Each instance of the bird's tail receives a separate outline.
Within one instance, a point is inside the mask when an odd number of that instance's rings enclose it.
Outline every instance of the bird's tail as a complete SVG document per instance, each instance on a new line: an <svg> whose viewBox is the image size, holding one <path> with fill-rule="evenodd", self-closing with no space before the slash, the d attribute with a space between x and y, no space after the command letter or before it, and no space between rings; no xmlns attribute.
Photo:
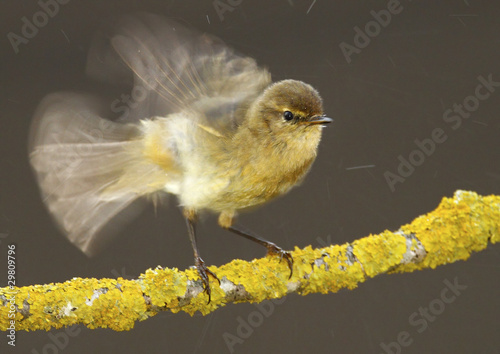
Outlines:
<svg viewBox="0 0 500 354"><path fill-rule="evenodd" d="M109 110L109 106L93 96L74 93L56 93L48 96L41 102L35 114L30 135L30 161L38 180L44 201L55 219L70 240L88 255L92 255L105 245L119 225L121 220L129 218L138 211L135 201L140 197L160 190L165 182L166 174L158 165L148 162L143 155L144 139L142 139L140 125L134 124L120 124L101 118Z"/></svg>

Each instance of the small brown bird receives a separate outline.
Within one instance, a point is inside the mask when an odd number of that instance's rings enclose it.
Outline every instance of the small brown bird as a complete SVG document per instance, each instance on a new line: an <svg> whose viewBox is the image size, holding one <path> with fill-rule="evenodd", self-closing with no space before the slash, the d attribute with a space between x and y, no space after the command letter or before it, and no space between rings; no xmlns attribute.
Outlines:
<svg viewBox="0 0 500 354"><path fill-rule="evenodd" d="M205 265L199 254L196 244L195 226L198 213L205 210L219 213L219 226L266 246L269 253L276 254L287 261L291 271L293 261L289 253L270 242L233 226L234 217L239 210L261 204L287 192L304 178L315 159L323 125L332 121L323 114L322 100L314 87L300 81L285 80L272 84L268 70L259 68L253 59L238 55L214 37L199 34L156 15L141 14L122 18L95 40L89 52L87 72L91 77L110 83L132 84L132 92L110 103L95 96L77 93L56 93L45 98L37 109L31 130L30 145L31 164L36 172L45 202L59 225L70 240L89 256L98 251L114 225L120 224L120 216L129 218L132 203L140 197L166 192L176 195L184 212L194 253L195 263L210 301L209 274L218 279ZM108 120L110 112L123 113L117 121Z"/></svg>

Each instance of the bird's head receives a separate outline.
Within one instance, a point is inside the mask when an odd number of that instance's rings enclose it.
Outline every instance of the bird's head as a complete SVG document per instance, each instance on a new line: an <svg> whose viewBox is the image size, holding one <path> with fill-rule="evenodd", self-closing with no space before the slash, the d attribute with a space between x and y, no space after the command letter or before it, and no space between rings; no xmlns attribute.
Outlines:
<svg viewBox="0 0 500 354"><path fill-rule="evenodd" d="M247 120L250 128L258 134L267 136L273 140L276 145L290 148L295 147L316 150L321 137L321 130L324 124L331 123L332 119L324 116L322 100L318 92L311 86L303 82L295 80L283 80L269 86L256 100L249 108Z"/></svg>

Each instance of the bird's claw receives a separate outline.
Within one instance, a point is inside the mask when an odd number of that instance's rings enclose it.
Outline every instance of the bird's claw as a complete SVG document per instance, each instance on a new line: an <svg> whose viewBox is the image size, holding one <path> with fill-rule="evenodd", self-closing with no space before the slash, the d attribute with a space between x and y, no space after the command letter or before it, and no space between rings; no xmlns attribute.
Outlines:
<svg viewBox="0 0 500 354"><path fill-rule="evenodd" d="M268 255L278 255L280 258L280 263L283 257L286 261L290 270L290 274L289 279L292 277L293 273L293 258L290 252L283 250L282 248L271 242L267 242L269 243L266 246Z"/></svg>
<svg viewBox="0 0 500 354"><path fill-rule="evenodd" d="M200 257L196 257L195 260L195 265L202 281L203 285L204 291L208 296L208 300L207 304L209 304L211 300L211 289L210 287L208 275L212 276L212 277L218 281L220 286L220 281L218 277L211 271L206 267L204 262Z"/></svg>

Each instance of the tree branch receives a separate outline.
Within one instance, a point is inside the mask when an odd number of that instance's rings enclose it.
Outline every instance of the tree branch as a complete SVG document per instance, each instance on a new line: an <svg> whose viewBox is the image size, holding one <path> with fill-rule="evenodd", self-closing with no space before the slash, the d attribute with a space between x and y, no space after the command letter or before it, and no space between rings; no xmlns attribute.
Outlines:
<svg viewBox="0 0 500 354"><path fill-rule="evenodd" d="M280 298L291 293L302 294L335 292L343 288L354 289L360 283L379 274L410 272L467 259L472 253L485 249L489 242L496 243L500 241L500 196L482 197L473 192L457 191L453 198L444 198L436 210L417 218L410 224L405 225L395 232L385 231L377 235L371 235L347 244L314 249L310 246L303 249L296 248L292 253L294 261L293 277L289 279L289 270L286 262L280 262L278 257L269 256L251 261L235 260L220 267L211 266L210 270L221 279L221 286L211 278L212 300L209 305L196 269L182 271L158 267L147 271L136 280L116 279L91 279L74 278L63 283L7 288L0 288L0 329L6 331L14 325L16 330L46 330L81 323L90 328L110 328L117 331L130 330L137 320L141 321L167 310L176 313L182 310L192 315L198 310L204 315L231 302L260 302L266 299Z"/></svg>

